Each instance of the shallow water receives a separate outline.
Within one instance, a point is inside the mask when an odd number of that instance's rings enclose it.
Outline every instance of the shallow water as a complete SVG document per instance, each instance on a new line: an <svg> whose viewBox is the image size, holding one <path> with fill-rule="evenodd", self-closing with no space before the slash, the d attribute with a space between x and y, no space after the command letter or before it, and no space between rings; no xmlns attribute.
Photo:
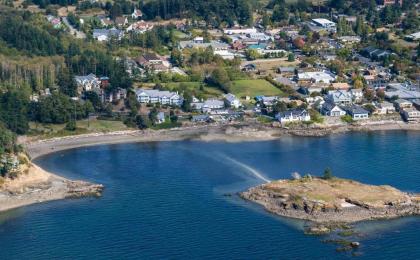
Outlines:
<svg viewBox="0 0 420 260"><path fill-rule="evenodd" d="M330 167L336 176L353 179L372 184L390 184L402 190L420 192L420 134L412 132L380 132L373 134L352 134L318 138L283 138L277 141L234 143L189 141L107 145L63 151L38 159L37 163L48 170L65 176L104 184L106 188L102 198L96 199L65 200L30 206L0 214L0 259L186 259L310 259L351 258L351 253L336 253L336 245L322 243L324 237L306 236L301 230L304 222L273 216L251 203L243 201L236 196L226 197L224 193L233 193L272 179L288 178L293 171L304 173L321 174L325 167ZM420 217L411 217L387 221L364 222L357 225L356 229L362 232L360 254L362 259L420 259Z"/></svg>

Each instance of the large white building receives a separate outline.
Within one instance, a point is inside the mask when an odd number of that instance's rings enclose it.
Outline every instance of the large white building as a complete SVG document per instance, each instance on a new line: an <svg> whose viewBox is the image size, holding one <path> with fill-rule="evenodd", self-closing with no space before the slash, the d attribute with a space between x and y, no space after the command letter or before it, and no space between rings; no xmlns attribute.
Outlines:
<svg viewBox="0 0 420 260"><path fill-rule="evenodd" d="M163 105L171 105L178 106L182 105L183 99L179 94L175 92L146 89L137 89L136 92L137 99L139 103L159 103Z"/></svg>
<svg viewBox="0 0 420 260"><path fill-rule="evenodd" d="M305 81L311 81L315 83L325 83L329 84L336 80L336 76L331 73L323 71L311 71L309 72L304 72L298 73L298 80Z"/></svg>
<svg viewBox="0 0 420 260"><path fill-rule="evenodd" d="M100 88L101 82L96 76L96 75L91 73L91 74L83 76L76 76L74 77L79 90L90 91Z"/></svg>
<svg viewBox="0 0 420 260"><path fill-rule="evenodd" d="M319 27L321 27L327 29L331 29L335 30L336 28L336 23L333 22L327 19L322 18L318 18L316 19L312 19L313 24Z"/></svg>

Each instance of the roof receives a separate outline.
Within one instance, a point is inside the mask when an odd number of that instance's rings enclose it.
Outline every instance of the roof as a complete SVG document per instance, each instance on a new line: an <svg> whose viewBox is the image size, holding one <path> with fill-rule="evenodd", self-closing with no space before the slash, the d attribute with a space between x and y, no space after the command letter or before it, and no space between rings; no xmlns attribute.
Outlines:
<svg viewBox="0 0 420 260"><path fill-rule="evenodd" d="M300 116L304 114L307 114L307 111L304 109L290 109L292 110L288 110L283 112L280 112L276 115L279 117L288 117L292 116L295 117Z"/></svg>
<svg viewBox="0 0 420 260"><path fill-rule="evenodd" d="M147 95L153 97L157 97L162 98L164 97L171 98L179 95L175 92L165 91L163 91L152 89L137 89L136 91L136 95L146 94Z"/></svg>
<svg viewBox="0 0 420 260"><path fill-rule="evenodd" d="M344 110L350 114L354 115L355 114L368 114L369 112L360 106L356 105L353 104L353 105L346 106L340 107Z"/></svg>
<svg viewBox="0 0 420 260"><path fill-rule="evenodd" d="M316 19L312 19L312 21L314 21L316 23L323 25L335 25L335 23L327 19L322 18L318 18Z"/></svg>
<svg viewBox="0 0 420 260"><path fill-rule="evenodd" d="M236 100L237 100L236 96L230 93L229 93L225 95L224 94L225 99L230 102L232 102Z"/></svg>

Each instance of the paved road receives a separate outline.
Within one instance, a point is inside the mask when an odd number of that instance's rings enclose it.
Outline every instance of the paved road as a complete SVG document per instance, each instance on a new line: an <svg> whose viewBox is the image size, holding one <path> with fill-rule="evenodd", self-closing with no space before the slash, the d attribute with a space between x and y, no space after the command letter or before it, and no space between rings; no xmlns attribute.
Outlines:
<svg viewBox="0 0 420 260"><path fill-rule="evenodd" d="M70 32L70 34L76 37L76 38L80 38L81 39L86 38L86 36L84 32L80 31L79 31L72 26L69 22L67 18L68 17L62 17L62 20L65 25L69 28Z"/></svg>

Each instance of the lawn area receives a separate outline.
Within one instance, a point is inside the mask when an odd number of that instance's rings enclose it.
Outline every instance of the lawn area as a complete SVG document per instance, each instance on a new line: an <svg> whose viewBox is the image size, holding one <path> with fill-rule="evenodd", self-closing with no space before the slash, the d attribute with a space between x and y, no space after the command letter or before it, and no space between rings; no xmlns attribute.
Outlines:
<svg viewBox="0 0 420 260"><path fill-rule="evenodd" d="M270 96L283 95L283 92L267 81L262 79L257 79L255 80L241 80L233 81L232 83L231 92L240 98L244 98L245 96L249 96L252 98L256 96L261 95Z"/></svg>
<svg viewBox="0 0 420 260"><path fill-rule="evenodd" d="M42 138L50 138L89 133L106 132L128 130L129 128L120 121L101 120L91 119L89 121L89 128L88 125L88 120L80 120L76 122L77 129L74 131L69 131L65 129L65 124L42 124L38 123L30 122L30 135L34 136L38 136Z"/></svg>
<svg viewBox="0 0 420 260"><path fill-rule="evenodd" d="M197 97L204 98L215 97L223 95L222 91L216 88L207 86L205 84L201 89L200 87L201 83L199 82L173 82L169 83L165 83L164 85L169 89L173 91L182 91L183 87L193 92L193 94L197 96Z"/></svg>

